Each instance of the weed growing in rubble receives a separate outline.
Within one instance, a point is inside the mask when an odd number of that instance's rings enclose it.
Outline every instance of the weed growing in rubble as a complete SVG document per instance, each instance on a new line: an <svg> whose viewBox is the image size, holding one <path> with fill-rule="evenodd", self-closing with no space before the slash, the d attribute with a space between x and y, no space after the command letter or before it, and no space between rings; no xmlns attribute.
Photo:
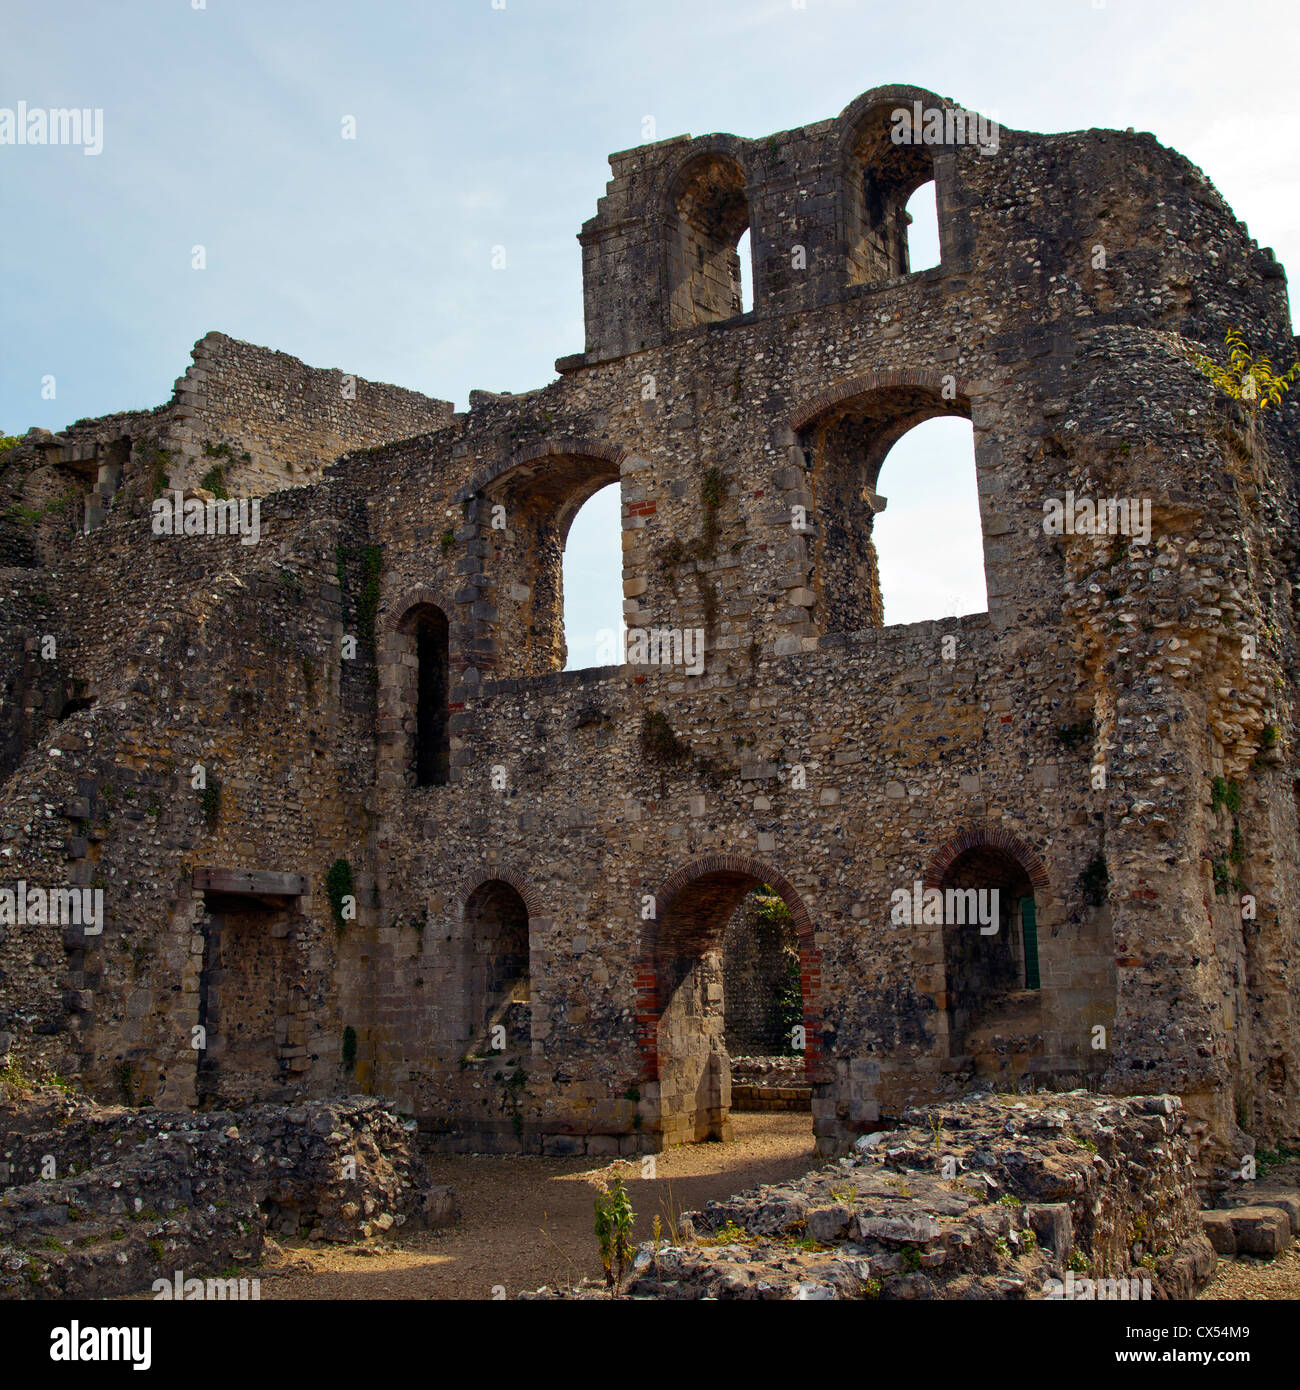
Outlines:
<svg viewBox="0 0 1300 1390"><path fill-rule="evenodd" d="M1300 1160L1300 1149L1290 1148L1281 1145L1277 1150L1257 1149L1255 1153L1256 1165L1256 1170L1259 1177L1264 1177L1272 1169L1294 1160Z"/></svg>
<svg viewBox="0 0 1300 1390"><path fill-rule="evenodd" d="M715 1246L734 1244L754 1244L754 1238L732 1220L728 1219L723 1225L718 1228L708 1237L701 1237L698 1243L702 1245Z"/></svg>
<svg viewBox="0 0 1300 1390"><path fill-rule="evenodd" d="M594 1202L595 1214L594 1228L599 1244L607 1284L617 1294L632 1253L631 1233L635 1216L621 1176L615 1175L602 1184Z"/></svg>

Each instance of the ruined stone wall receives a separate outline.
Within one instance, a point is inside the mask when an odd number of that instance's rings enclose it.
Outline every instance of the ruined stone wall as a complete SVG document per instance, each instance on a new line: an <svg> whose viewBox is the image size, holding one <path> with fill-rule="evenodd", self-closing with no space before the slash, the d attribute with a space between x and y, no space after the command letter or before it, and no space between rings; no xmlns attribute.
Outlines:
<svg viewBox="0 0 1300 1390"><path fill-rule="evenodd" d="M801 215L817 222L807 278L770 270L751 316L672 331L656 316L664 202L707 149L676 141L615 157L612 189L584 237L590 351L560 363L560 380L521 397L476 393L467 414L391 414L414 437L345 455L314 484L266 500L261 542L150 536L140 450L102 528L42 569L6 570L5 674L31 709L52 710L66 681L84 680L98 702L61 725L4 713L5 739L19 761L0 798L5 874L99 876L115 927L93 944L12 930L0 947L0 1029L104 1090L127 1061L147 1093L194 1095L200 1079L190 1036L214 987L211 919L235 910L192 886L203 867L307 876L307 893L263 904L267 931L230 975L250 1001L261 958L289 994L262 1057L212 1039L215 1093L366 1085L393 1096L450 1145L625 1153L727 1121L718 950L733 906L760 882L778 891L796 922L815 1125L824 1151L907 1107L967 1088L977 1063L960 1051L942 924L891 920L894 893L940 882L968 848L1003 856L1035 901L1041 985L1012 1037L987 1042L1003 1079L1181 1092L1206 1165L1238 1160L1252 1137L1295 1138L1296 1027L1287 971L1298 947L1294 741L1297 409L1290 403L1251 433L1187 360L1235 327L1281 362L1292 349L1283 280L1197 170L1147 136L1005 133L996 158L961 147L935 153L944 264L917 275L846 287L850 228L835 209L839 154L887 92L789 138L708 146L741 162L821 149ZM865 527L880 463L907 427L943 412L971 418L990 612L881 628ZM624 612L630 628L703 629L706 672L638 665L564 674L558 581L563 539L580 502L616 477L622 499ZM271 464L336 446L328 375L279 455L258 431L300 396L248 385L270 354L207 338L184 438L228 434L257 486ZM480 1052L487 1020L469 1017L484 954L466 903L485 882L517 891L528 914L529 977L499 1056ZM416 785L417 615L437 607L448 624L447 785ZM1152 539L1045 533L1043 501L1066 494L1150 500ZM37 591L46 593L62 665L35 666L29 648ZM338 860L352 871L356 913L338 930L323 875ZM777 243L753 213L794 198L801 176L750 199L760 257ZM224 785L214 825L186 773L202 758Z"/></svg>
<svg viewBox="0 0 1300 1390"><path fill-rule="evenodd" d="M195 345L192 364L177 382L171 442L183 460L173 486L192 486L214 464L224 468L231 493L258 495L318 479L323 468L340 454L427 432L450 422L452 405L400 387L374 382L334 369L313 369L291 356L211 332ZM215 454L225 445L230 454Z"/></svg>

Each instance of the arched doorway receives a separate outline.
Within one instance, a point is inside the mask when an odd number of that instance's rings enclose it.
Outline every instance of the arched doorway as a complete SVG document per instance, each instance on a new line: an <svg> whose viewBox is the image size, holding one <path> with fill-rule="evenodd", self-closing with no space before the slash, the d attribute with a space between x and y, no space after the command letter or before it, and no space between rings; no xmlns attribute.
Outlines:
<svg viewBox="0 0 1300 1390"><path fill-rule="evenodd" d="M1027 1071L1030 1059L1043 1054L1043 1023L1038 921L1046 877L1040 859L1008 834L994 835L972 832L945 847L931 865L926 884L943 894L942 944L949 1057L970 1058L975 1074L983 1080L1011 1081Z"/></svg>
<svg viewBox="0 0 1300 1390"><path fill-rule="evenodd" d="M749 893L764 887L787 907L798 948L802 1020L792 1041L802 1045L805 1079L815 1088L820 1082L820 972L811 919L797 891L784 877L760 861L737 855L716 855L692 863L671 876L657 897L655 920L646 924L639 992L639 1039L643 1061L643 1098L649 1105L652 1131L663 1145L731 1138L731 1073L726 1041L727 1008L724 981L724 945L728 924Z"/></svg>
<svg viewBox="0 0 1300 1390"><path fill-rule="evenodd" d="M467 898L464 909L466 966L464 1035L468 1041L467 1055L499 1057L528 1052L531 1044L531 993L528 908L519 890L503 879L491 879L479 885Z"/></svg>

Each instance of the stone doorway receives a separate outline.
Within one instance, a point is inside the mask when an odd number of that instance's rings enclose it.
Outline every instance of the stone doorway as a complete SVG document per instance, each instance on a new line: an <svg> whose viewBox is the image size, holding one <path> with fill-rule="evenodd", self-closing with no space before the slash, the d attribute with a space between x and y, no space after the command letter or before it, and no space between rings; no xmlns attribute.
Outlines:
<svg viewBox="0 0 1300 1390"><path fill-rule="evenodd" d="M300 876L220 870L197 870L195 885L205 891L205 914L199 927L205 945L199 983L196 1094L201 1107L218 1107L292 1098L312 1061L308 1048L309 1002L298 964L295 942L301 918L297 900L306 884Z"/></svg>
<svg viewBox="0 0 1300 1390"><path fill-rule="evenodd" d="M640 1029L645 1075L642 1112L650 1121L649 1130L660 1145L732 1139L733 1079L727 1038L726 951L728 927L752 893L774 918L773 899L785 907L799 958L799 1002L791 1028L791 1047L802 1043L804 1070L815 1091L819 1015L814 998L817 976L810 919L794 887L768 867L741 856L714 856L675 874L658 898L654 928L647 933L642 977ZM748 1017L741 999L731 1013L733 1029L752 1038L756 1027L766 1036L765 1024ZM733 933L733 983L743 978Z"/></svg>
<svg viewBox="0 0 1300 1390"><path fill-rule="evenodd" d="M961 894L960 912L946 911L942 930L950 1057L969 1058L978 1078L1003 1082L1025 1074L1031 1057L1042 1055L1042 1014L1034 886L1025 868L1006 849L980 844L957 854L938 883L948 903L954 894ZM987 908L987 922L978 915Z"/></svg>

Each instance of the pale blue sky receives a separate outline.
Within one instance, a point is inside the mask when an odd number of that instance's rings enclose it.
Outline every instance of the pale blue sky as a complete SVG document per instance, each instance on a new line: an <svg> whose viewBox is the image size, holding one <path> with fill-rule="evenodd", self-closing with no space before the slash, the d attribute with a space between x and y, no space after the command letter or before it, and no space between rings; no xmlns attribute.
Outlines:
<svg viewBox="0 0 1300 1390"><path fill-rule="evenodd" d="M194 341L211 329L464 404L471 388L527 390L553 379L553 359L583 346L578 232L608 180L607 153L641 143L643 117L653 115L659 138L724 130L756 137L832 116L869 86L915 82L1016 127L1051 131L1103 126L1149 130L1203 167L1259 240L1300 268L1300 144L1293 138L1297 9L1292 0L1224 5L1201 0L1057 0L917 7L863 0L512 0L230 0L28 0L5 0L0 45L0 106L102 107L105 149L95 158L71 148L0 146L0 428L12 432L165 401ZM950 477L935 460L901 466L896 451L880 479L897 534L906 511L901 476L920 477L922 497L951 496ZM192 245L206 247L207 269L191 270ZM507 269L491 269L492 246L507 247ZM40 399L44 375L56 377L57 399ZM963 609L983 606L967 575ZM958 580L922 567L939 591ZM346 115L357 118L356 141L339 135ZM586 613L575 624L593 636L600 617Z"/></svg>

